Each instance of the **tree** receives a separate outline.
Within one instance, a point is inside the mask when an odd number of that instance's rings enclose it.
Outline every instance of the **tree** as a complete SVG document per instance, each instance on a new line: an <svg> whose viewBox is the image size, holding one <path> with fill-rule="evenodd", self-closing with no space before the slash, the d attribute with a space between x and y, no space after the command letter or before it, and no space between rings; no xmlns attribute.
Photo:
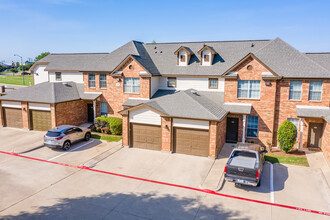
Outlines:
<svg viewBox="0 0 330 220"><path fill-rule="evenodd" d="M40 60L50 54L50 52L44 52L42 53L36 57L34 61L36 62Z"/></svg>
<svg viewBox="0 0 330 220"><path fill-rule="evenodd" d="M4 68L1 64L0 66L0 72L3 72L4 70Z"/></svg>
<svg viewBox="0 0 330 220"><path fill-rule="evenodd" d="M10 71L14 73L17 73L19 71L15 68L11 68Z"/></svg>
<svg viewBox="0 0 330 220"><path fill-rule="evenodd" d="M286 153L288 153L292 148L296 140L297 136L297 131L296 127L292 122L288 121L284 121L279 128L277 132L277 138L280 145L280 149L281 149Z"/></svg>
<svg viewBox="0 0 330 220"><path fill-rule="evenodd" d="M151 42L154 44L156 44L156 41L154 40Z"/></svg>

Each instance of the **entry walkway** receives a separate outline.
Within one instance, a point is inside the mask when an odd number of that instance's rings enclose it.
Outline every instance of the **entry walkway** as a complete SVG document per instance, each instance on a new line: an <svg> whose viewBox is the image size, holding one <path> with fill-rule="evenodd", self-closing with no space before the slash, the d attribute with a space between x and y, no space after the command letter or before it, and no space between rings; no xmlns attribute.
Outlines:
<svg viewBox="0 0 330 220"><path fill-rule="evenodd" d="M329 188L330 186L330 167L328 162L325 158L323 154L323 152L320 152L310 151L307 150L305 151L308 162L311 168L316 170L319 169L321 170L328 185Z"/></svg>

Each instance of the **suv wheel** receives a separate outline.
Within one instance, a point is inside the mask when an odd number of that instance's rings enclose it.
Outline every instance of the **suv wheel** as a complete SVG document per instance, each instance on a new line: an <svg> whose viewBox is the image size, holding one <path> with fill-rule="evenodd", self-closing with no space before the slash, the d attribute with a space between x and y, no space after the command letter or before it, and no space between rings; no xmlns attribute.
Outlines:
<svg viewBox="0 0 330 220"><path fill-rule="evenodd" d="M85 135L84 139L85 141L89 141L91 137L91 133L87 132Z"/></svg>
<svg viewBox="0 0 330 220"><path fill-rule="evenodd" d="M64 149L62 150L67 150L71 148L71 144L70 141L65 141L62 148Z"/></svg>

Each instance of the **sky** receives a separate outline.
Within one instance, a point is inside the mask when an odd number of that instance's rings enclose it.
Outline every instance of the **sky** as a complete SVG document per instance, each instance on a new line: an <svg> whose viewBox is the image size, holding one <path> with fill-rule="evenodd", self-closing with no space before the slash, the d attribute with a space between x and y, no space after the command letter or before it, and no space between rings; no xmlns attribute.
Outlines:
<svg viewBox="0 0 330 220"><path fill-rule="evenodd" d="M22 55L24 60L35 57L42 52L48 51L52 53L108 52L110 52L131 40L136 40L148 43L154 41L158 43L165 42L217 41L271 39L279 37L302 52L330 52L330 0L248 0L217 0L213 1L193 0L171 0L165 1L157 0L151 1L135 0L0 0L0 22L1 26L0 37L0 61L18 61L14 54Z"/></svg>

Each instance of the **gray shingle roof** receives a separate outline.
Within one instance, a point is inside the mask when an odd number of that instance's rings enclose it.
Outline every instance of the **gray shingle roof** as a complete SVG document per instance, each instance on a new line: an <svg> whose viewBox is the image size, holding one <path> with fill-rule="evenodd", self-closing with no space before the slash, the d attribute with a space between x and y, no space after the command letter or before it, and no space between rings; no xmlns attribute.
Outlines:
<svg viewBox="0 0 330 220"><path fill-rule="evenodd" d="M215 120L220 120L228 113L222 107L223 97L223 93L219 92L215 92L197 91L190 89L189 90L181 91L171 95L167 95L157 98L151 100L145 103L147 105L151 107L172 117L177 117L198 119Z"/></svg>
<svg viewBox="0 0 330 220"><path fill-rule="evenodd" d="M228 111L235 114L235 113L242 114L249 114L251 113L252 105L253 104L243 103L224 103L223 108Z"/></svg>
<svg viewBox="0 0 330 220"><path fill-rule="evenodd" d="M330 53L306 53L307 57L308 57L316 62L322 66L330 71Z"/></svg>
<svg viewBox="0 0 330 220"><path fill-rule="evenodd" d="M12 92L7 95L0 97L0 100L21 101L35 102L44 103L57 103L76 100L84 99L89 100L93 100L101 94L91 93L83 93L83 84L79 84L72 82L68 82L64 83L60 82L45 82L36 85L19 89Z"/></svg>
<svg viewBox="0 0 330 220"><path fill-rule="evenodd" d="M291 78L330 78L330 68L329 59L330 55L324 54L315 55L302 53L280 39L270 40L228 41L206 42L186 42L145 44L141 42L131 41L110 53L88 54L51 54L39 61L39 63L48 62L46 70L54 70L99 71L112 72L124 59L130 55L138 61L149 72L153 75L216 75L220 76L249 54L252 53L274 72L280 76ZM198 52L205 44L211 48L217 53L214 58L212 66L204 66L200 65L200 56ZM188 66L177 66L177 56L173 53L181 46L187 48L192 54Z"/></svg>
<svg viewBox="0 0 330 220"><path fill-rule="evenodd" d="M300 117L317 118L321 118L325 119L330 125L330 107L318 106L308 106L298 105L296 106L297 112L297 116Z"/></svg>

